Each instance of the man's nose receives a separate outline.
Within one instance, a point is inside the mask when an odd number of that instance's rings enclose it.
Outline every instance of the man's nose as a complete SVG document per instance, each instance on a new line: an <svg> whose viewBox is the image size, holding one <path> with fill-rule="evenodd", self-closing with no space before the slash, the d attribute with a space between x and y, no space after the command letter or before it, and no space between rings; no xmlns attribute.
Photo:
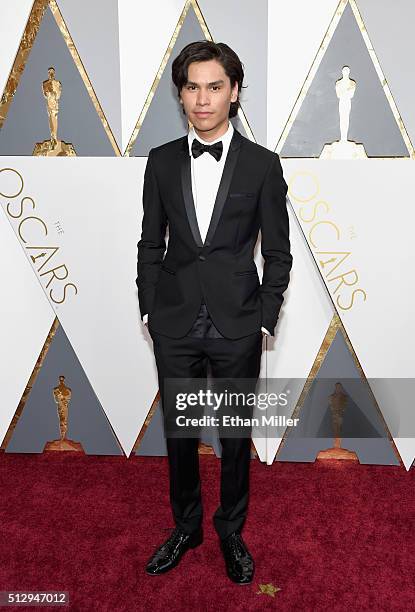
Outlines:
<svg viewBox="0 0 415 612"><path fill-rule="evenodd" d="M204 105L209 104L210 100L209 97L209 93L205 90L201 88L200 90L199 88L197 99L197 104L200 105Z"/></svg>

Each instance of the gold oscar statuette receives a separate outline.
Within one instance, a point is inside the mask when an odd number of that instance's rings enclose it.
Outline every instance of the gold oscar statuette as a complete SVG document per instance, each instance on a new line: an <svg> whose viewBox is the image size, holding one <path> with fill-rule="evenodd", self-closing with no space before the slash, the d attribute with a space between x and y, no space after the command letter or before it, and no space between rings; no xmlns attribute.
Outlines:
<svg viewBox="0 0 415 612"><path fill-rule="evenodd" d="M84 452L81 444L67 438L68 416L69 403L71 399L72 393L71 389L65 385L65 376L61 375L59 378L59 385L53 388L53 394L54 400L57 406L58 418L59 418L60 438L49 442L45 446L44 451L68 451L66 450Z"/></svg>
<svg viewBox="0 0 415 612"><path fill-rule="evenodd" d="M55 69L51 66L48 70L49 78L42 83L42 92L46 102L51 139L36 144L33 151L33 156L76 156L74 148L72 144L59 140L57 135L58 127L59 100L61 96L62 88L61 82L55 79Z"/></svg>
<svg viewBox="0 0 415 612"><path fill-rule="evenodd" d="M203 442L199 441L198 446L198 450L199 454L215 454L214 450L212 446Z"/></svg>
<svg viewBox="0 0 415 612"><path fill-rule="evenodd" d="M341 433L343 421L347 400L347 394L345 393L341 383L337 382L335 385L335 391L329 397L329 401L331 413L334 439L334 444L332 448L321 450L318 454L316 459L340 459L358 461L356 453L341 447Z"/></svg>
<svg viewBox="0 0 415 612"><path fill-rule="evenodd" d="M348 135L351 107L351 102L356 90L356 82L349 78L350 71L350 67L344 66L342 70L342 77L336 82L335 87L337 97L339 101L340 135L340 140L329 144L325 144L319 159L363 159L367 157L363 144L348 140Z"/></svg>

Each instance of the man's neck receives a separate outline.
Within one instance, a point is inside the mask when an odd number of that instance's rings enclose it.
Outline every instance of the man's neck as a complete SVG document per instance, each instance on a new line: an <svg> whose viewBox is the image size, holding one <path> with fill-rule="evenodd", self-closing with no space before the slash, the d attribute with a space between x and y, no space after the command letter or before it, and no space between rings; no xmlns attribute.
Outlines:
<svg viewBox="0 0 415 612"><path fill-rule="evenodd" d="M206 131L198 131L194 125L193 128L198 137L202 140L209 142L213 141L222 136L226 133L229 127L229 119L223 125L217 126L214 130Z"/></svg>

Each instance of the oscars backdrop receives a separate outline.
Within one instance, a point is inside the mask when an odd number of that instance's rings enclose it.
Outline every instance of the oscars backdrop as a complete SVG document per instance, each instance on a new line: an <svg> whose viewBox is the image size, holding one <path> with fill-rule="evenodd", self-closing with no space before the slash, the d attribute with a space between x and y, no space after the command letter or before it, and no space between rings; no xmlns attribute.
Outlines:
<svg viewBox="0 0 415 612"><path fill-rule="evenodd" d="M171 63L180 50L191 41L205 39L226 42L238 53L245 67L245 86L234 126L248 138L279 153L287 182L293 269L274 338L264 338L261 378L269 387L292 390L286 417L299 417L299 427L273 429L267 437L253 438L252 455L262 461L312 461L329 457L370 464L401 465L409 470L415 457L414 380L415 307L413 246L415 174L414 68L411 44L415 10L412 0L294 0L290 2L239 0L160 0L156 3L121 0L21 0L0 6L0 220L1 318L0 423L3 452L73 451L90 454L164 455L166 450L151 337L141 321L135 282L137 246L141 231L143 178L148 152L153 147L184 135L188 128L171 81ZM218 438L207 433L200 441L200 452L221 454ZM262 259L258 242L255 259L261 277Z"/></svg>

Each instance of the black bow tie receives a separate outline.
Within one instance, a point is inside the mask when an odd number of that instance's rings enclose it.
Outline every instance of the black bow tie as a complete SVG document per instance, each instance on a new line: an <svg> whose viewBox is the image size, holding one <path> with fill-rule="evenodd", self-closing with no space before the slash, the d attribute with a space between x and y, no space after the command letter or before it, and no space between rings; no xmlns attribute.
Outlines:
<svg viewBox="0 0 415 612"><path fill-rule="evenodd" d="M201 142L194 137L191 147L192 155L195 159L205 152L210 153L218 162L222 156L223 148L223 142L219 141L211 145L206 145Z"/></svg>

